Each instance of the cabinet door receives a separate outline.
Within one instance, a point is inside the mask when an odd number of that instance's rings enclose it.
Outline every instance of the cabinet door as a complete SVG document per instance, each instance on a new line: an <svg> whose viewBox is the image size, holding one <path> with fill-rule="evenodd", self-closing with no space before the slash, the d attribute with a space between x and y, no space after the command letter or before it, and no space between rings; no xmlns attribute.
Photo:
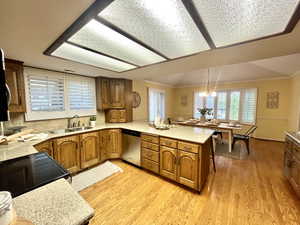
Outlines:
<svg viewBox="0 0 300 225"><path fill-rule="evenodd" d="M53 154L52 141L46 141L41 143L40 143L34 146L39 152L45 152L49 154L49 157L50 155L53 159Z"/></svg>
<svg viewBox="0 0 300 225"><path fill-rule="evenodd" d="M79 136L69 136L67 137L59 138L55 140L55 157L58 162L66 169L71 173L74 173L80 170L80 157L79 140Z"/></svg>
<svg viewBox="0 0 300 225"><path fill-rule="evenodd" d="M107 143L106 146L107 157L111 159L116 158L120 158L121 156L122 141L121 138L121 130L119 129L110 129L109 131L108 129L108 134L106 139Z"/></svg>
<svg viewBox="0 0 300 225"><path fill-rule="evenodd" d="M100 149L99 159L100 161L104 161L108 158L107 151L107 147L108 131L106 130L103 130L99 131L99 151Z"/></svg>
<svg viewBox="0 0 300 225"><path fill-rule="evenodd" d="M11 112L24 112L26 111L25 100L25 93L24 86L25 88L24 82L23 71L23 67L22 63L9 60L6 60L5 65L6 63L6 81L8 86L9 86L11 93L11 102L9 106L10 113Z"/></svg>
<svg viewBox="0 0 300 225"><path fill-rule="evenodd" d="M298 160L298 159L294 157L292 163L291 168L291 172L290 181L293 187L299 196L300 196L300 160Z"/></svg>
<svg viewBox="0 0 300 225"><path fill-rule="evenodd" d="M111 123L117 123L126 122L126 110L120 109L111 109L110 111L109 109L106 115L106 122Z"/></svg>
<svg viewBox="0 0 300 225"><path fill-rule="evenodd" d="M110 86L110 79L101 77L96 79L96 94L97 108L98 110L102 110L109 109L110 107L111 98L110 93L111 95Z"/></svg>
<svg viewBox="0 0 300 225"><path fill-rule="evenodd" d="M110 85L111 83L111 108L124 108L125 106L125 81L120 79L112 79Z"/></svg>
<svg viewBox="0 0 300 225"><path fill-rule="evenodd" d="M182 184L192 188L197 189L198 173L198 154L192 153L187 152L179 150L178 153L178 169L177 167L178 172L177 181Z"/></svg>
<svg viewBox="0 0 300 225"><path fill-rule="evenodd" d="M161 146L160 151L160 174L163 176L173 180L176 180L177 173L177 167L176 163L177 155L177 150L163 146Z"/></svg>
<svg viewBox="0 0 300 225"><path fill-rule="evenodd" d="M83 169L92 166L96 164L100 161L99 152L100 154L99 139L98 132L94 132L90 133L82 134L80 138L81 146L80 152L81 158L81 168Z"/></svg>

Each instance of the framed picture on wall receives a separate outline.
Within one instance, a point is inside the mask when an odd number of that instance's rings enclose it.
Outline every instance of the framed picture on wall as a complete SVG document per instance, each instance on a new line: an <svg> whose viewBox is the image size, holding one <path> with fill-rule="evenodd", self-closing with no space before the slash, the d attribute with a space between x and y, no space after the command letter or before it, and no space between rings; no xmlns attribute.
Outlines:
<svg viewBox="0 0 300 225"><path fill-rule="evenodd" d="M273 92L268 92L267 95L267 108L270 109L277 109L279 106L279 92L277 91Z"/></svg>

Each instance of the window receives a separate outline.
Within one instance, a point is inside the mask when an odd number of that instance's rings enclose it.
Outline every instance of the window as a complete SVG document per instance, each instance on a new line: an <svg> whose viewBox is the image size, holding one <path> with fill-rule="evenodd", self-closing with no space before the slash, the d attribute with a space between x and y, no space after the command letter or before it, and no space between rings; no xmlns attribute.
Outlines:
<svg viewBox="0 0 300 225"><path fill-rule="evenodd" d="M95 84L89 80L83 79L79 78L81 79L75 79L69 80L68 84L69 100L70 110L90 110L94 108L95 106L95 91L94 86Z"/></svg>
<svg viewBox="0 0 300 225"><path fill-rule="evenodd" d="M205 107L213 109L213 116L207 116L207 119L211 119L214 118L225 121L238 121L244 123L254 124L256 119L256 111L257 91L256 87L249 89L244 89L221 91L217 92L216 97L210 96L203 96L201 92L195 92L194 109L194 117L199 119L200 115L197 109Z"/></svg>
<svg viewBox="0 0 300 225"><path fill-rule="evenodd" d="M71 75L63 75L60 73L46 71L28 68L25 68L25 87L27 110L25 117L27 121L41 120L61 118L64 118L76 115L82 116L95 115L96 113L95 98L95 80L92 78L83 77Z"/></svg>
<svg viewBox="0 0 300 225"><path fill-rule="evenodd" d="M149 98L149 121L154 121L157 116L158 118L158 116L163 119L165 118L165 92L162 90L155 89L149 88L148 94Z"/></svg>

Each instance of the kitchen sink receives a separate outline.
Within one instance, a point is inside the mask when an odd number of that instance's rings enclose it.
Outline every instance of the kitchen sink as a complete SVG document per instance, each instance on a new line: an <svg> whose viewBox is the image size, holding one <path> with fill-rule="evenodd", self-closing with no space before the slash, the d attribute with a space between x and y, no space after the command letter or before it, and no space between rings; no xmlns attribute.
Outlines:
<svg viewBox="0 0 300 225"><path fill-rule="evenodd" d="M50 133L55 134L61 134L74 132L79 131L88 130L93 128L94 127L89 127L90 126L86 127L76 127L63 129L59 129L50 131Z"/></svg>

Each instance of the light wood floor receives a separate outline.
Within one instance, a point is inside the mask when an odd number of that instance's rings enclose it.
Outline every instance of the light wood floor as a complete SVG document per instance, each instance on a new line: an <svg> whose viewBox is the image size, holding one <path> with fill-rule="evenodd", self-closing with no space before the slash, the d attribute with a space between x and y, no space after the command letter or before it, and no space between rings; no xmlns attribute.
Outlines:
<svg viewBox="0 0 300 225"><path fill-rule="evenodd" d="M91 222L92 225L188 225L196 224L203 225L282 225L300 224L300 202L297 198L282 174L283 143L260 141L256 140L251 143L252 151L248 160L234 160L222 157L216 157L217 173L212 172L210 178L201 194L197 194L137 168L120 161L114 161L117 165L123 168L125 172L117 174L82 191L81 195L88 201L95 210L95 216Z"/></svg>

